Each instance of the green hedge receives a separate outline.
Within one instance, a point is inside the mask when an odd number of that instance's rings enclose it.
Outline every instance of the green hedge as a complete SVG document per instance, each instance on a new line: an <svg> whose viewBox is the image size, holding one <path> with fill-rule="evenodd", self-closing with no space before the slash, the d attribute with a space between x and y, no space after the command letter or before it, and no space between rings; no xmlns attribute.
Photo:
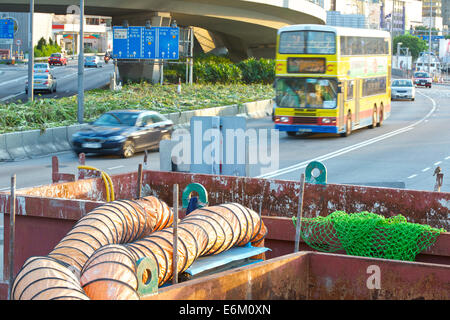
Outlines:
<svg viewBox="0 0 450 320"><path fill-rule="evenodd" d="M260 59L250 58L235 64L227 56L202 55L194 59L193 81L197 83L228 84L234 84L238 83L251 84L255 83L264 84L272 84L275 78L275 63L273 59ZM178 64L176 65L169 65L164 70L164 76L166 81L170 83L178 83L179 78L183 83L186 78L186 64Z"/></svg>
<svg viewBox="0 0 450 320"><path fill-rule="evenodd" d="M242 81L247 84L254 83L258 83L269 84L274 82L275 76L275 61L272 59L264 59L262 58L258 60L254 58L249 59L245 60L238 63L238 66L241 70L242 74Z"/></svg>

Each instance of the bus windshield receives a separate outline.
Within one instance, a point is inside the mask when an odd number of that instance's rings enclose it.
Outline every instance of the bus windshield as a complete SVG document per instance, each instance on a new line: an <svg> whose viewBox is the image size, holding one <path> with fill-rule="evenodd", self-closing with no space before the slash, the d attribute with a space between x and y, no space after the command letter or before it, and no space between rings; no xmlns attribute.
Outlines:
<svg viewBox="0 0 450 320"><path fill-rule="evenodd" d="M336 53L336 33L325 31L285 31L280 34L279 51L280 54L332 54Z"/></svg>
<svg viewBox="0 0 450 320"><path fill-rule="evenodd" d="M276 103L278 107L303 108L309 108L334 109L337 105L337 89L338 85L336 79L304 78L279 78L276 82Z"/></svg>

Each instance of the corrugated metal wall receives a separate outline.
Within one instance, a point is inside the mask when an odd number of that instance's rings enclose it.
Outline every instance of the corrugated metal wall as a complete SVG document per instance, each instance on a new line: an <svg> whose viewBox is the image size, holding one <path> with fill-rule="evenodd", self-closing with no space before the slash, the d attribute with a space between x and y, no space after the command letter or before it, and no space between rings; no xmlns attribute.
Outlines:
<svg viewBox="0 0 450 320"><path fill-rule="evenodd" d="M0 18L12 18L16 21L18 25L18 29L15 35L14 39L14 43L12 47L13 52L17 51L18 47L16 44L16 40L19 39L21 40L20 50L26 53L29 49L28 39L29 27L29 13L25 12L0 12ZM34 32L33 41L35 46L41 37L44 37L48 42L48 38L52 36L52 18L53 14L39 13L34 13ZM11 45L0 44L0 49L11 49Z"/></svg>

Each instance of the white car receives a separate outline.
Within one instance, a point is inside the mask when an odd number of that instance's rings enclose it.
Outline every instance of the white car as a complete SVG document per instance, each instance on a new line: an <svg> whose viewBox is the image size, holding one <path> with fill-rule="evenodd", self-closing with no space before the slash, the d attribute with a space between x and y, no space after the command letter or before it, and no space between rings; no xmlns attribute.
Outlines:
<svg viewBox="0 0 450 320"><path fill-rule="evenodd" d="M49 63L35 63L34 66L33 70L35 74L42 73L51 73L51 71Z"/></svg>
<svg viewBox="0 0 450 320"><path fill-rule="evenodd" d="M397 99L409 99L413 101L415 100L415 86L412 80L410 79L397 79L392 81L391 88L391 98L392 100Z"/></svg>
<svg viewBox="0 0 450 320"><path fill-rule="evenodd" d="M33 87L34 91L44 91L50 93L56 92L57 86L56 78L50 73L35 73L34 76ZM26 81L25 86L25 93L28 94L28 81Z"/></svg>

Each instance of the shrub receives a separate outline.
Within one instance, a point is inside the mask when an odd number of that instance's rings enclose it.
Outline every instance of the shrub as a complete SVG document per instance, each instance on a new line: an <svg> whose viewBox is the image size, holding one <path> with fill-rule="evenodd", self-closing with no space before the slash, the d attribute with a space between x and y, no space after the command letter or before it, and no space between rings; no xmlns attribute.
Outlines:
<svg viewBox="0 0 450 320"><path fill-rule="evenodd" d="M267 84L273 83L275 76L275 63L273 59L260 59L250 58L235 64L226 56L219 56L203 54L196 57L194 61L194 77L193 81L199 83L220 83L224 84L243 83L250 84L254 83ZM166 82L177 83L180 77L184 82L186 78L186 64L179 64L169 65L164 69Z"/></svg>
<svg viewBox="0 0 450 320"><path fill-rule="evenodd" d="M243 82L248 84L253 83L259 83L268 84L273 82L275 77L275 64L274 60L270 59L266 59L262 58L258 60L252 57L246 60L239 62L238 65L242 72L242 78Z"/></svg>

